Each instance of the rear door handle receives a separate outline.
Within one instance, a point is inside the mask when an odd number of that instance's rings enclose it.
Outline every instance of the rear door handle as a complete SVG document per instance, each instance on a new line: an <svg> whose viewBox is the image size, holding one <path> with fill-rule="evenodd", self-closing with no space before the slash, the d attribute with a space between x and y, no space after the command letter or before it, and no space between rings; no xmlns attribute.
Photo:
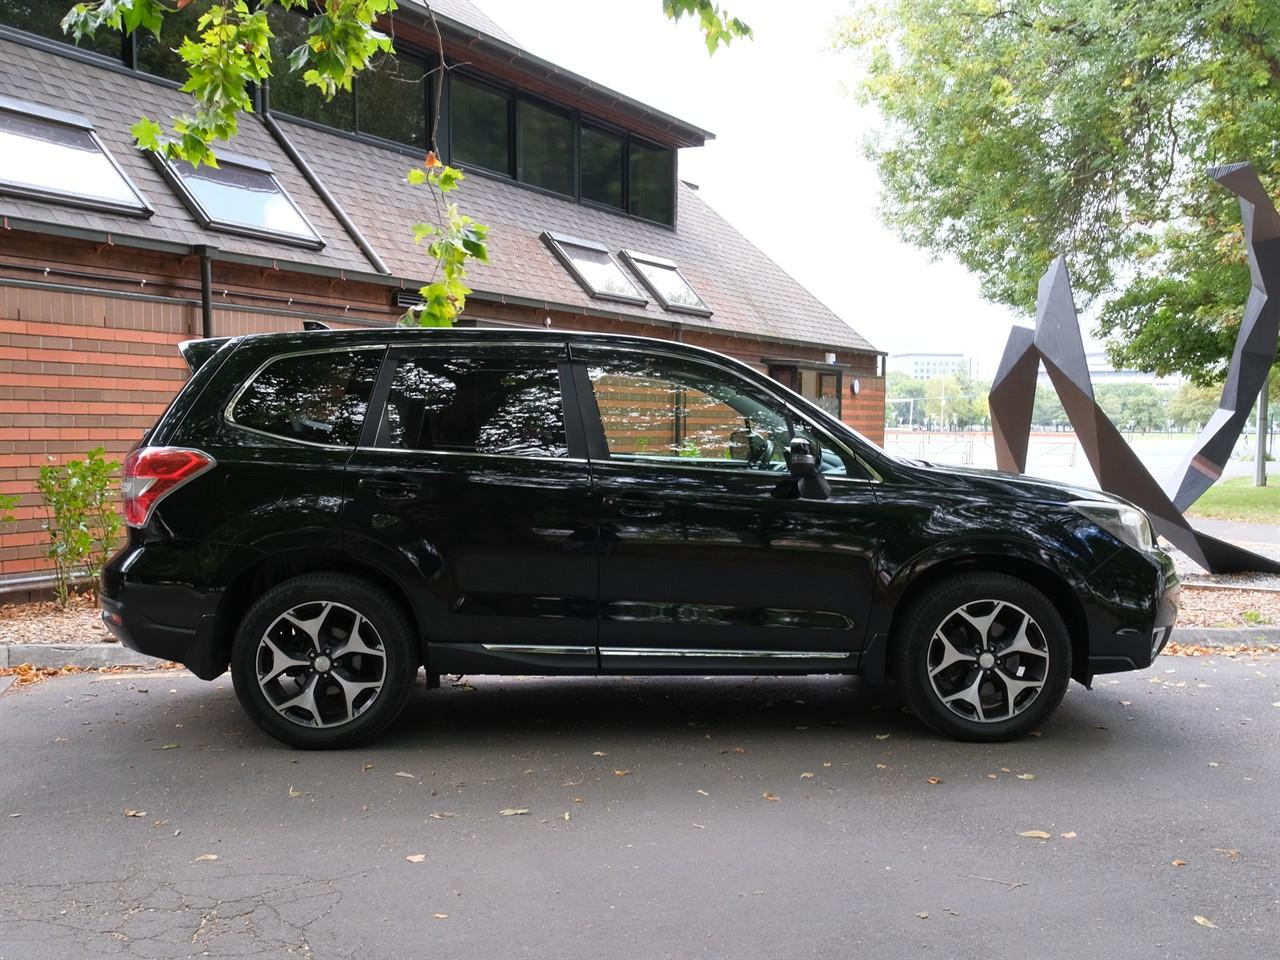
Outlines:
<svg viewBox="0 0 1280 960"><path fill-rule="evenodd" d="M363 478L358 481L359 489L371 492L377 497L385 500L402 501L414 499L419 495L421 488L420 484L406 481L398 481L369 478Z"/></svg>
<svg viewBox="0 0 1280 960"><path fill-rule="evenodd" d="M605 505L615 510L622 516L635 519L660 517L664 511L664 503L656 497L634 496L611 496L605 498Z"/></svg>

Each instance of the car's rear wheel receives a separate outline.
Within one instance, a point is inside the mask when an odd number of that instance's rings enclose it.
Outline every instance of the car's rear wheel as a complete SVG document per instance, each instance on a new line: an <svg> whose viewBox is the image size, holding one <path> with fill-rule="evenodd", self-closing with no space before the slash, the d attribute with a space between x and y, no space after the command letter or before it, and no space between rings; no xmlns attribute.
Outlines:
<svg viewBox="0 0 1280 960"><path fill-rule="evenodd" d="M1059 707L1071 675L1071 643L1064 621L1055 607L1042 593L1022 580L1001 573L971 573L939 582L915 599L895 632L897 672L907 704L931 728L954 739L992 742L1014 739L1038 728Z"/></svg>
<svg viewBox="0 0 1280 960"><path fill-rule="evenodd" d="M246 612L232 646L231 667L236 694L247 713L268 734L288 744L305 749L340 748L366 741L385 730L402 710L414 685L418 664L412 624L397 603L383 591L361 579L343 574L320 573L298 576L270 588Z"/></svg>

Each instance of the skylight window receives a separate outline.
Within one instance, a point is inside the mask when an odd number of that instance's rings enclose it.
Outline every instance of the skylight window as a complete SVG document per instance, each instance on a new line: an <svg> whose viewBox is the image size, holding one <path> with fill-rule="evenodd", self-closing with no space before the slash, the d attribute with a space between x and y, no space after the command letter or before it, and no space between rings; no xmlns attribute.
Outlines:
<svg viewBox="0 0 1280 960"><path fill-rule="evenodd" d="M622 256L665 310L705 316L710 316L712 311L693 288L674 262L657 256L623 249Z"/></svg>
<svg viewBox="0 0 1280 960"><path fill-rule="evenodd" d="M318 248L323 246L323 242L312 226L276 178L268 164L249 158L219 151L217 168L205 164L195 168L184 162L157 161L178 190L195 216L207 228Z"/></svg>
<svg viewBox="0 0 1280 960"><path fill-rule="evenodd" d="M153 211L98 138L90 122L78 116L0 96L0 192L139 216L150 216Z"/></svg>
<svg viewBox="0 0 1280 960"><path fill-rule="evenodd" d="M593 298L611 300L640 305L648 302L641 292L622 270L604 245L588 240L547 232L542 236L556 255L575 278Z"/></svg>

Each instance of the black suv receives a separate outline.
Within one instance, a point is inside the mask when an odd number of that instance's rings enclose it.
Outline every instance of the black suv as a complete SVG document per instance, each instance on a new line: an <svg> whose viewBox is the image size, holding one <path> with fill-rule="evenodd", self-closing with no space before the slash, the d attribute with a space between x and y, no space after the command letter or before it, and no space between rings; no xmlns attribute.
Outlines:
<svg viewBox="0 0 1280 960"><path fill-rule="evenodd" d="M103 573L102 617L123 643L141 652L182 662L208 680L230 668L239 700L262 729L300 748L347 746L384 730L403 708L418 675L465 674L857 673L874 682L894 679L917 716L944 735L973 740L1005 740L1037 728L1057 708L1070 679L1148 666L1169 636L1176 613L1177 579L1142 510L1108 495L1010 475L899 460L749 365L668 340L547 331L380 329L253 336L183 343L194 376L125 464L124 491L129 540Z"/></svg>

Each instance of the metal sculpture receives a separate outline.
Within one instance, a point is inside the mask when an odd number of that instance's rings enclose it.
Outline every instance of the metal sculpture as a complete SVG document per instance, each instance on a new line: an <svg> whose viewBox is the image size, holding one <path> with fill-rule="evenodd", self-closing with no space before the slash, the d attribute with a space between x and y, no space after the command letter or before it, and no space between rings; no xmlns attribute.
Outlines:
<svg viewBox="0 0 1280 960"><path fill-rule="evenodd" d="M1219 406L1204 428L1172 483L1166 488L1178 509L1185 510L1219 478L1276 358L1280 327L1280 216L1250 163L1240 163L1212 168L1208 175L1238 195L1252 282Z"/></svg>
<svg viewBox="0 0 1280 960"><path fill-rule="evenodd" d="M1042 361L1102 490L1129 500L1147 511L1157 532L1179 547L1201 566L1213 573L1256 571L1280 572L1279 563L1192 529L1183 514L1148 471L1095 400L1065 259L1059 257L1040 279L1035 329L1013 328L990 392L990 406L998 469L1024 473L1038 368Z"/></svg>

